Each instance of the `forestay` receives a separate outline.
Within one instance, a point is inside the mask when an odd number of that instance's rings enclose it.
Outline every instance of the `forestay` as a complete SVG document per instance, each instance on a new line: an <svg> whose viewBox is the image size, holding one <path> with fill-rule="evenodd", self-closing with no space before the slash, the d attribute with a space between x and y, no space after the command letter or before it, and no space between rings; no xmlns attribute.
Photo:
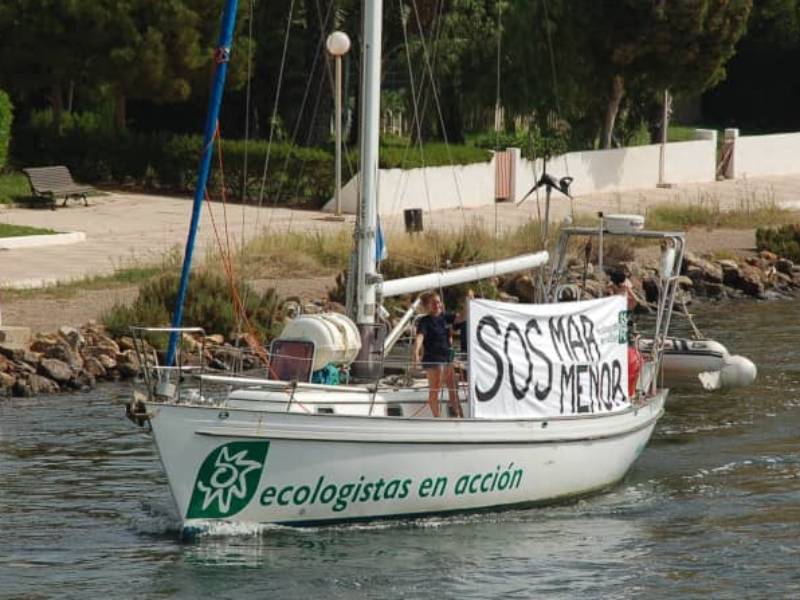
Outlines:
<svg viewBox="0 0 800 600"><path fill-rule="evenodd" d="M628 407L627 320L626 299L621 294L595 300L550 304L513 304L482 300L471 300L469 307L469 380L472 415L477 418L528 418L616 412Z"/></svg>

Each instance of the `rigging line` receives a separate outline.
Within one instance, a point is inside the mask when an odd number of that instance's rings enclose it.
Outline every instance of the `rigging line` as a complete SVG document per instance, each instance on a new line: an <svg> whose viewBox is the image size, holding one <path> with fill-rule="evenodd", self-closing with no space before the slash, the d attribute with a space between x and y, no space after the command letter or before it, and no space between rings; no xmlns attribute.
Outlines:
<svg viewBox="0 0 800 600"><path fill-rule="evenodd" d="M440 0L437 4L436 11L436 15L433 20L430 34L432 49L431 53L432 57L432 66L436 68L436 63L438 56L439 43L444 21L443 12L444 14L444 0ZM428 110L428 105L431 95L426 92L427 81L424 77L419 87L419 99L422 103L422 107L420 111L421 120L424 120ZM420 38L424 39L425 34L420 23L419 27Z"/></svg>
<svg viewBox="0 0 800 600"><path fill-rule="evenodd" d="M291 0L287 17L283 46L281 54L281 58L270 120L269 133L267 147L259 190L257 205L259 209L263 208L263 203L267 176L269 168L271 154L271 150L277 126L278 107L283 86L283 82L288 53L288 47L290 36L295 4L295 0ZM256 211L252 232L256 232L260 230L261 215L261 210ZM244 205L243 208L243 236L242 247L244 247ZM251 14L251 25L252 27L253 18ZM251 78L248 76L248 87Z"/></svg>
<svg viewBox="0 0 800 600"><path fill-rule="evenodd" d="M292 134L291 145L284 161L283 169L285 173L292 155L292 150L297 139L308 99L322 50L324 46L324 39L320 38L317 44L311 70L307 79L306 86L301 104ZM277 205L286 182L285 177L273 198L272 205L274 209ZM273 211L270 211L267 222L267 229L271 228L272 223ZM303 168L308 159L303 158L301 161L301 168ZM334 4L330 3L328 15ZM316 108L314 114L314 120L316 117Z"/></svg>
<svg viewBox="0 0 800 600"><path fill-rule="evenodd" d="M258 208L262 207L264 197L266 182L270 159L271 149L274 137L276 126L278 109L284 74L294 8L295 0L291 0L287 20L281 59L275 93L272 113L270 119L270 126L267 149L260 187L258 201ZM256 216L257 222L259 215Z"/></svg>
<svg viewBox="0 0 800 600"><path fill-rule="evenodd" d="M416 98L416 91L409 49L406 19L403 14L403 0L398 0L403 33L404 43L406 50L407 64L409 75L409 81L411 88L412 103L414 114L414 121L417 131L417 135L421 159L424 165L424 155L419 108ZM423 168L422 174L425 190L425 194L431 219L433 222L433 214L426 172ZM437 267L441 268L441 253L438 241L438 237L434 235L432 238L434 249L434 256Z"/></svg>
<svg viewBox="0 0 800 600"><path fill-rule="evenodd" d="M467 226L466 214L464 211L464 206L454 162L450 148L441 108L441 104L435 82L434 76L424 38L425 37L421 37L424 61L428 71L428 75L430 79L433 96L444 140L446 152L448 156L448 160L450 164L462 217L464 227ZM421 23L416 0L412 0L412 3L419 28L421 29Z"/></svg>
<svg viewBox="0 0 800 600"><path fill-rule="evenodd" d="M223 246L221 236L212 207L211 196L206 188L204 195L209 216L220 253L223 268L230 288L233 310L237 315L239 324L244 324L252 338L259 342L253 349L255 354L269 367L268 358L260 343L260 336L247 315L244 303L239 295L236 283L236 276L231 254L229 237L227 241L227 249ZM219 128L217 128L217 139L219 144L220 158L220 168L224 173L224 165L221 155L221 140L219 136ZM221 191L224 208L227 204L224 183L224 175L222 175L222 186ZM227 224L227 213L224 212L225 218L226 238L228 237Z"/></svg>
<svg viewBox="0 0 800 600"><path fill-rule="evenodd" d="M554 50L549 22L549 13L547 5L547 0L542 0L545 19L544 21L549 53L554 100L556 106L556 110L560 118L562 114L560 103L560 95L558 85ZM568 152L565 152L564 157L565 168L568 177L570 174L568 160Z"/></svg>
<svg viewBox="0 0 800 600"><path fill-rule="evenodd" d="M496 86L495 128L495 151L499 150L500 120L501 86L501 47L502 35L501 30L502 8L502 2L498 1L497 6L498 10L496 31L497 37Z"/></svg>
<svg viewBox="0 0 800 600"><path fill-rule="evenodd" d="M497 24L496 28L497 44L496 87L495 126L495 161L497 161L497 153L499 152L500 122L501 86L501 45L502 37L501 33L502 3L498 1L497 6ZM499 209L499 204L495 198L494 207L494 222L495 259L499 250L498 245L499 233L498 229ZM512 203L514 193L511 189Z"/></svg>
<svg viewBox="0 0 800 600"><path fill-rule="evenodd" d="M246 202L248 195L248 169L250 126L250 110L252 86L253 31L254 9L255 0L250 0L249 7L247 75L246 79L244 149L242 183L242 194L241 198L242 208L241 236L240 247L241 251L244 250L246 235L245 236L246 224Z"/></svg>

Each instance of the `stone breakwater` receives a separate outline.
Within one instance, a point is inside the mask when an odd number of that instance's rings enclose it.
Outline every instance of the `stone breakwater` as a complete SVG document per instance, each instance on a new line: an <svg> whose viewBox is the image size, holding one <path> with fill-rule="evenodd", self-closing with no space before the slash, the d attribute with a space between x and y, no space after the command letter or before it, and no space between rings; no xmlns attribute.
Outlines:
<svg viewBox="0 0 800 600"><path fill-rule="evenodd" d="M99 381L117 381L137 377L141 368L132 337L112 338L100 324L91 322L79 328L65 326L53 333L36 335L27 348L13 348L0 345L0 397L24 397L93 388ZM762 250L758 255L736 260L703 258L689 253L685 258L678 281L680 290L677 304L688 304L697 299L751 298L765 300L795 297L800 287L800 265ZM203 347L204 363L212 369L227 369L238 361L240 369L256 368L260 363L253 353L243 353L227 342L222 334L207 335ZM623 269L627 274L644 310L656 300L659 282L658 265L645 262L626 261L616 263L613 268ZM509 301L529 301L533 296L535 281L529 274L493 280L498 298ZM569 281L582 288L581 298L592 298L604 295L607 289L605 282L589 267L584 275L581 261L575 260L569 263ZM330 302L321 302L303 307L303 312L318 312L323 309L344 311L342 307ZM182 347L195 357L200 357L200 343L184 334ZM244 336L235 344L241 347L252 347L254 341ZM148 354L155 351L148 347Z"/></svg>
<svg viewBox="0 0 800 600"><path fill-rule="evenodd" d="M124 336L115 339L107 333L104 327L93 321L79 328L64 326L54 333L37 334L27 348L13 348L0 345L0 397L27 397L69 391L86 391L95 387L98 382L127 380L139 375L141 366L132 337ZM218 334L206 336L203 344L184 333L181 343L185 364L198 363L202 351L204 364L212 369L227 370L234 364L244 370L259 367L259 360L254 353L240 350L225 342L224 336ZM245 348L253 342L247 335L237 341ZM145 353L151 356L157 351L145 342Z"/></svg>
<svg viewBox="0 0 800 600"><path fill-rule="evenodd" d="M756 255L739 259L720 259L704 258L691 253L686 254L678 279L679 291L676 302L689 304L694 300L718 300L738 298L748 298L767 300L795 297L800 287L800 265L767 251L762 251ZM621 269L626 273L638 298L645 304L654 303L657 299L660 280L658 264L645 261L622 261L614 264L613 269ZM567 281L581 288L582 299L601 297L607 293L607 286L590 264L584 277L583 264L576 259L568 263L569 270ZM498 282L499 295L502 299L526 301L533 296L534 280L528 275L518 275Z"/></svg>

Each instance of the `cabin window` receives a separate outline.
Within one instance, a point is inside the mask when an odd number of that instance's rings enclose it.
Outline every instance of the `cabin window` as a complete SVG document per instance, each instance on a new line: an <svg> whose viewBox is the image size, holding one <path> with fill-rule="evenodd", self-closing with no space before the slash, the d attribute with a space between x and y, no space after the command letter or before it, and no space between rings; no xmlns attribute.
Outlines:
<svg viewBox="0 0 800 600"><path fill-rule="evenodd" d="M391 404L387 406L387 410L386 412L387 416L396 417L403 417L403 410L401 405L397 404Z"/></svg>
<svg viewBox="0 0 800 600"><path fill-rule="evenodd" d="M317 413L320 414L334 414L334 408L332 407L317 407Z"/></svg>

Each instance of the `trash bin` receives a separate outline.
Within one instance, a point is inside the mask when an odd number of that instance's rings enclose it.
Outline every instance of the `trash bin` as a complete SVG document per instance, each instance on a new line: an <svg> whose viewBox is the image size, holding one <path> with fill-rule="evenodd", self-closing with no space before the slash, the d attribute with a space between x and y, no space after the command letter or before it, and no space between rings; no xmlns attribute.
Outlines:
<svg viewBox="0 0 800 600"><path fill-rule="evenodd" d="M423 232L423 226L422 209L416 208L411 209L405 209L404 214L405 228L407 233Z"/></svg>

